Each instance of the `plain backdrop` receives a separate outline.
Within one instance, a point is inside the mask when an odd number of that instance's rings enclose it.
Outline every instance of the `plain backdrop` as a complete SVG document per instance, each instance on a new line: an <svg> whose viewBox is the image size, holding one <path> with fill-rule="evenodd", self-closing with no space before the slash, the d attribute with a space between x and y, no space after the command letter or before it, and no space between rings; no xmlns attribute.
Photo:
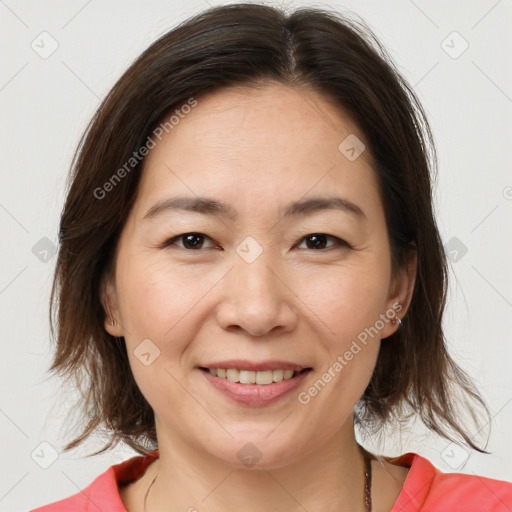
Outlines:
<svg viewBox="0 0 512 512"><path fill-rule="evenodd" d="M123 446L98 457L82 458L100 445L96 438L77 451L59 454L59 448L69 440L68 405L73 393L46 373L52 358L47 313L59 217L64 199L65 182L74 149L85 126L111 87L136 56L159 36L194 13L222 2L199 0L185 3L174 0L57 0L42 2L0 0L0 68L1 154L0 222L2 242L0 256L1 373L0 408L1 448L0 511L24 511L79 492L109 466L135 454ZM379 37L424 104L433 129L439 154L439 175L434 194L440 229L450 261L452 278L445 327L451 354L476 381L493 414L487 456L459 448L435 436L430 436L419 426L407 432L395 432L383 445L367 447L389 456L415 450L445 472L457 471L512 481L512 373L512 341L510 333L512 308L512 178L510 153L512 140L512 73L509 55L512 44L512 1L487 0L459 2L414 0L325 2L288 2L286 6L313 5L361 16Z"/></svg>

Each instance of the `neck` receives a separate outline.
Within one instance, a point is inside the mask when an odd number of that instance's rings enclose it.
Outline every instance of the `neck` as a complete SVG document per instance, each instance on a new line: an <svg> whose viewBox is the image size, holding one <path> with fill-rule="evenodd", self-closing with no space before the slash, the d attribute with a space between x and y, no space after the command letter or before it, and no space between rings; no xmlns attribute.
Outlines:
<svg viewBox="0 0 512 512"><path fill-rule="evenodd" d="M207 508L211 512L233 512L241 510L245 512L258 512L268 508L276 512L298 512L321 509L364 512L364 494L365 476L364 459L354 437L352 417L346 425L327 441L319 440L318 445L302 449L303 457L288 457L294 461L283 465L277 462L266 467L239 468L224 462L202 450L194 450L171 431L163 431L165 435L159 435L159 459L151 465L146 478L145 489L154 481L147 498L146 512L175 511L196 511ZM163 429L156 429L161 434Z"/></svg>

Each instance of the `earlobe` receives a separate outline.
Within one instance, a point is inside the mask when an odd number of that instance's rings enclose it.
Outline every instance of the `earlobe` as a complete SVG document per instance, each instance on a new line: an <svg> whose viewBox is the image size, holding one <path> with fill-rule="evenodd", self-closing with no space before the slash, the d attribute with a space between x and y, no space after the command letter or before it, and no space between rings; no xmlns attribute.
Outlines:
<svg viewBox="0 0 512 512"><path fill-rule="evenodd" d="M382 333L382 338L388 337L395 332L401 327L403 318L405 317L411 301L415 285L417 268L417 252L415 246L411 245L406 255L406 259L403 265L397 271L394 277L387 303L387 317L394 313L393 317Z"/></svg>

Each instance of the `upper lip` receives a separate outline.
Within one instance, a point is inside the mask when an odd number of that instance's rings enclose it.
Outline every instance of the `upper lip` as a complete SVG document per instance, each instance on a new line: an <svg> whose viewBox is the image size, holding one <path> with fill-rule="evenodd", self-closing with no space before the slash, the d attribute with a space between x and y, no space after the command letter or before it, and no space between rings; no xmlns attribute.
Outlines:
<svg viewBox="0 0 512 512"><path fill-rule="evenodd" d="M303 371L301 370L312 367L301 365L293 362L278 360L267 360L258 362L246 360L237 359L235 360L226 360L200 365L200 368L215 369L219 368L224 369L233 369L255 371L275 370L279 369L286 370Z"/></svg>

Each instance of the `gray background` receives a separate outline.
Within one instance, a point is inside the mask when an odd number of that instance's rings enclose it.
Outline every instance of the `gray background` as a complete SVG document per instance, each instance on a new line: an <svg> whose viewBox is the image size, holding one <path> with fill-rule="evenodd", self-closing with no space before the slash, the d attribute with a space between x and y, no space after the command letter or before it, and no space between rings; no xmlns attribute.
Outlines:
<svg viewBox="0 0 512 512"><path fill-rule="evenodd" d="M82 456L100 446L97 438L75 452L58 454L59 447L69 440L68 405L74 394L46 373L51 357L47 311L59 217L64 199L64 185L72 155L83 129L102 99L134 58L160 35L185 18L219 2L201 0L183 4L176 0L124 1L77 0L34 2L18 0L0 0L0 40L3 61L0 68L1 156L0 222L2 239L0 258L0 307L2 338L0 405L1 450L0 507L1 511L24 511L76 493L108 467L134 454L128 447L118 447L114 452L82 460ZM494 414L487 456L464 450L428 434L419 425L408 432L392 432L386 444L366 446L388 456L414 451L428 457L438 468L512 481L512 377L509 369L512 358L510 323L512 308L511 236L512 210L512 175L510 165L512 94L512 75L509 54L512 47L512 0L455 2L415 0L369 1L328 3L292 2L276 5L315 5L345 12L351 10L363 17L384 43L406 78L413 84L430 117L439 153L440 170L435 200L441 232L451 260L452 279L445 327L452 355L474 378Z"/></svg>

